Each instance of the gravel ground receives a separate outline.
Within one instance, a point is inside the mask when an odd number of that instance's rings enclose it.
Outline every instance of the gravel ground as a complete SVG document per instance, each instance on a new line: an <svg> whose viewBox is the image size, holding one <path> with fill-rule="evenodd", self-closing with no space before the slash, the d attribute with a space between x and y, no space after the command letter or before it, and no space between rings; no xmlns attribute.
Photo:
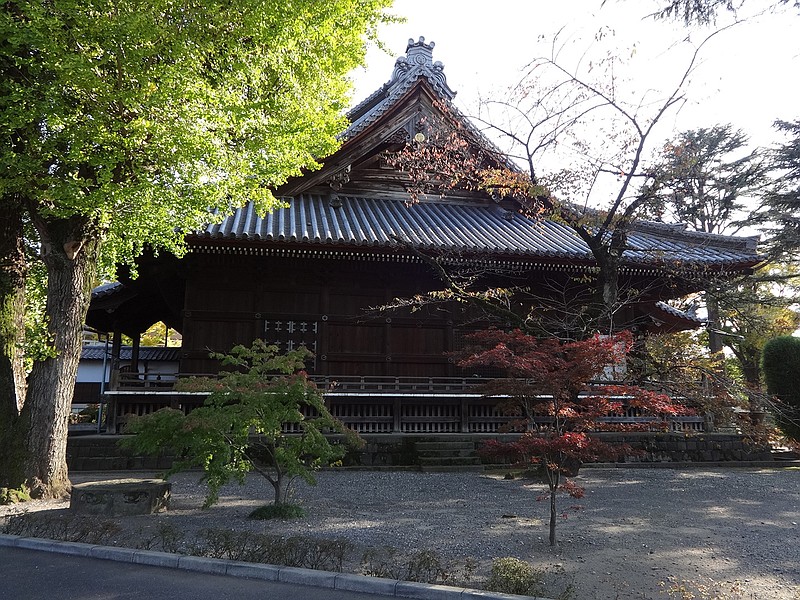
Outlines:
<svg viewBox="0 0 800 600"><path fill-rule="evenodd" d="M554 593L574 583L575 599L671 598L666 590L685 583L696 596L672 595L678 598L800 600L800 471L793 469L636 469L584 468L575 481L586 488L586 496L578 501L564 496L558 501L566 516L558 521L559 548L551 550L547 541L548 503L535 501L545 488L530 481L472 472L450 473L331 471L320 473L317 487L297 484L294 497L309 513L304 519L289 521L253 521L245 518L252 509L272 498L269 484L254 475L243 488L233 484L222 491L219 504L209 510L200 510L205 489L195 472L174 477L171 509L162 515L118 519L123 531L111 543L133 546L166 523L188 534L209 527L283 535L301 535L348 540L359 549L349 568L358 571L358 561L364 549L391 547L406 555L428 549L457 566L472 558L480 563L478 574L485 574L493 557L514 556L548 571ZM65 503L39 502L22 505L22 510L65 510ZM77 474L72 482L113 478L108 474ZM19 509L0 506L0 516Z"/></svg>

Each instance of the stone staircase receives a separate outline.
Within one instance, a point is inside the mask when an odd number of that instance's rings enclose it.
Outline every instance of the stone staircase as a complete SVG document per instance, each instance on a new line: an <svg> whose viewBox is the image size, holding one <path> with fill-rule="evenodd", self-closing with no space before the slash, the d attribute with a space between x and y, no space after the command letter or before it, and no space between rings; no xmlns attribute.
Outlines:
<svg viewBox="0 0 800 600"><path fill-rule="evenodd" d="M478 471L483 469L480 459L476 452L476 444L474 439L447 436L446 438L431 438L414 442L414 449L417 456L418 463L422 471L435 472L473 470Z"/></svg>

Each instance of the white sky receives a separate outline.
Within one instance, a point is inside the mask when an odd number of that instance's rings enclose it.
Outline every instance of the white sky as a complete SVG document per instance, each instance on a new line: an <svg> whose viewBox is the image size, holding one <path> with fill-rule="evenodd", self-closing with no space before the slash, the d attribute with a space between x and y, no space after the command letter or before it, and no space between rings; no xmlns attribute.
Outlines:
<svg viewBox="0 0 800 600"><path fill-rule="evenodd" d="M701 41L709 31L646 18L653 0L608 0L604 7L599 0L494 0L488 3L465 0L396 0L392 12L407 19L406 23L383 27L380 37L392 53L391 57L375 47L369 52L367 69L352 74L356 85L354 101L360 101L389 79L396 57L404 54L408 39L422 36L435 43L434 60L443 62L448 83L458 94L456 102L466 114L474 114L478 96L491 96L518 80L521 67L534 58L548 53L553 34L563 28L562 38L571 40L561 62L568 67L574 66L577 53L592 47L591 41L601 26L611 27L622 53L629 56L634 43L636 52L630 74L638 95L650 88L674 86L686 63L687 49L667 51L675 42L689 36L693 43ZM743 22L715 37L703 52L703 64L696 70L687 89L689 102L677 113L662 121L655 145L679 131L729 122L747 133L755 145L767 145L777 139L770 126L775 119L794 120L800 115L800 15L791 8ZM744 7L752 13L772 3L766 0L746 0ZM730 16L723 14L719 25L730 22Z"/></svg>

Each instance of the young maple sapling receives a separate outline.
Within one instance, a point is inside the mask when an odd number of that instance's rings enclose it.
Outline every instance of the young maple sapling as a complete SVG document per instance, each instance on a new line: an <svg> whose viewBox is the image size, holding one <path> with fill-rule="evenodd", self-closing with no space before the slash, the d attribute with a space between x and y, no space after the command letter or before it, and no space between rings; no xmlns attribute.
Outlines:
<svg viewBox="0 0 800 600"><path fill-rule="evenodd" d="M127 432L137 434L124 442L127 447L151 454L166 448L173 450L178 458L166 475L195 467L203 468L208 491L204 507L209 507L217 501L220 488L232 479L242 484L247 473L254 471L265 477L274 488L274 507L287 508L290 481L298 476L311 485L315 484L314 471L341 460L348 448L364 443L357 435L332 416L323 401L322 393L302 369L311 352L303 348L279 355L277 348L257 339L250 347L236 346L227 354L211 354L230 370L223 371L218 379L199 378L182 381L177 388L186 391L209 391L204 405L186 414L179 410L164 409L132 421ZM343 433L345 444L331 443L324 433ZM273 514L292 514L277 509Z"/></svg>
<svg viewBox="0 0 800 600"><path fill-rule="evenodd" d="M564 491L576 498L581 498L585 490L568 479L581 463L618 458L630 452L630 448L603 442L590 434L597 431L668 428L665 416L685 413L686 409L665 396L636 386L594 383L607 366L621 364L630 350L633 338L628 331L605 337L597 335L585 340L566 342L553 338L538 338L517 330L505 331L490 329L470 335L471 345L459 354L459 365L466 368L493 367L502 371L504 376L484 384L481 389L486 395L499 398L499 407L508 414L521 416L516 424L525 428L525 432L518 440L510 442L488 440L480 449L485 456L498 459L510 459L527 468L534 464L543 471L549 488L550 514L550 546L556 546L557 492ZM611 423L607 417L621 414L624 409L635 409L640 415L653 417L634 424Z"/></svg>

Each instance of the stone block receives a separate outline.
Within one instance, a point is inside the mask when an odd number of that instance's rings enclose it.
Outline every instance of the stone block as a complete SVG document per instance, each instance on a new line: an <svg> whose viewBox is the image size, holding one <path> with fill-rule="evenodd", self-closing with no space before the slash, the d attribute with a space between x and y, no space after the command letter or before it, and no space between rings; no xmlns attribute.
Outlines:
<svg viewBox="0 0 800 600"><path fill-rule="evenodd" d="M192 556L181 555L178 560L178 568L184 570L223 575L227 572L228 565L230 561L220 559Z"/></svg>
<svg viewBox="0 0 800 600"><path fill-rule="evenodd" d="M90 556L93 545L77 542L67 542L36 538L20 538L15 546L20 548L50 552L62 554L81 556Z"/></svg>
<svg viewBox="0 0 800 600"><path fill-rule="evenodd" d="M358 575L350 574L337 574L335 581L334 588L354 592L360 592L390 596L394 596L396 587L398 583L396 580Z"/></svg>
<svg viewBox="0 0 800 600"><path fill-rule="evenodd" d="M290 567L280 568L279 577L280 582L321 587L334 588L337 573L302 568Z"/></svg>
<svg viewBox="0 0 800 600"><path fill-rule="evenodd" d="M270 581L278 581L281 568L274 565L258 564L242 562L230 562L227 566L226 574L230 576Z"/></svg>
<svg viewBox="0 0 800 600"><path fill-rule="evenodd" d="M457 588L439 585L435 585L413 582L399 581L396 588L395 595L407 598L415 598L419 600L460 600L464 588Z"/></svg>
<svg viewBox="0 0 800 600"><path fill-rule="evenodd" d="M162 480L152 479L118 479L114 480L81 483L73 486L70 503L70 510L84 514L110 516L124 516L156 513L167 509L169 503L171 488L171 483Z"/></svg>
<svg viewBox="0 0 800 600"><path fill-rule="evenodd" d="M120 562L134 562L134 557L136 553L136 549L105 546L93 546L90 551L90 555L95 558Z"/></svg>
<svg viewBox="0 0 800 600"><path fill-rule="evenodd" d="M133 562L137 564L164 567L177 568L180 556L177 554L163 552L144 550L138 550L134 553Z"/></svg>

